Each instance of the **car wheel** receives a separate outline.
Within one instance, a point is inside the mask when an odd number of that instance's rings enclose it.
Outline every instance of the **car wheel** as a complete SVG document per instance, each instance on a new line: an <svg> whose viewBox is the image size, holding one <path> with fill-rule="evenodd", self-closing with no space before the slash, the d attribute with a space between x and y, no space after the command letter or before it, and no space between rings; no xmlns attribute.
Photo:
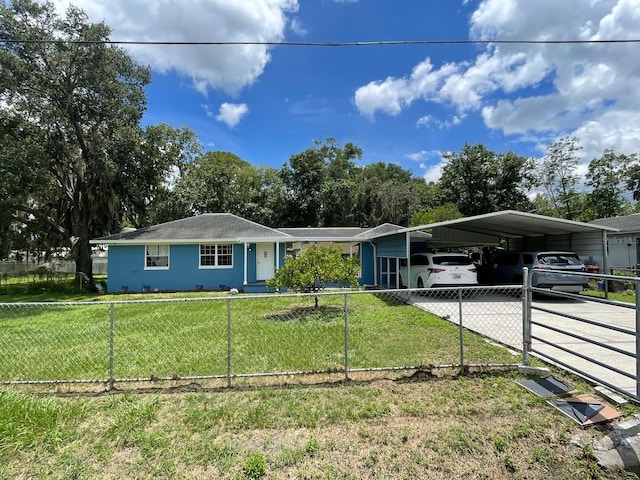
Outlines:
<svg viewBox="0 0 640 480"><path fill-rule="evenodd" d="M418 280L417 284L418 288L424 288L424 286L423 281L421 277L419 277Z"/></svg>

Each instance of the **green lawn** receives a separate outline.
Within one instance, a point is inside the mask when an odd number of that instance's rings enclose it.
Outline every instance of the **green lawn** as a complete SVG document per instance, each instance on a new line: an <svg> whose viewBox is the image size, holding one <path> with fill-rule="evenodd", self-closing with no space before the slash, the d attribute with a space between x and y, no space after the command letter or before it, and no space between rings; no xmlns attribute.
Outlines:
<svg viewBox="0 0 640 480"><path fill-rule="evenodd" d="M290 297L274 295L262 298L230 297L193 298L173 301L122 303L114 303L114 378L127 378L226 375L229 360L227 335L229 312L231 316L231 365L233 374L309 371L343 371L345 359L344 295L321 296L319 309L314 309L312 297ZM29 306L8 305L0 309L0 374L3 380L38 380L109 379L110 301L129 297L103 297L105 302L76 303L72 304L54 303ZM348 360L350 368L390 367L453 364L459 361L459 331L457 327L415 307L403 304L391 296L362 293L348 296ZM464 332L465 360L471 363L514 363L518 361L504 349L490 344L478 336ZM152 295L135 297L153 300Z"/></svg>

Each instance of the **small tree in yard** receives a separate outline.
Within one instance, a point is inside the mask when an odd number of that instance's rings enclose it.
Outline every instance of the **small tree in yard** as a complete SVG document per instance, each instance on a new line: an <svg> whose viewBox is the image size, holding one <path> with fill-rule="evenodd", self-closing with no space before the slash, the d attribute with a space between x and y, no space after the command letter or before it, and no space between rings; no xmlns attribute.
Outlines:
<svg viewBox="0 0 640 480"><path fill-rule="evenodd" d="M268 287L275 289L287 288L297 292L311 292L316 293L324 289L327 283L335 283L343 285L356 286L359 270L359 257L343 257L340 249L336 246L322 246L315 245L296 256L287 256L285 263L267 283ZM315 308L318 308L318 296L315 296Z"/></svg>

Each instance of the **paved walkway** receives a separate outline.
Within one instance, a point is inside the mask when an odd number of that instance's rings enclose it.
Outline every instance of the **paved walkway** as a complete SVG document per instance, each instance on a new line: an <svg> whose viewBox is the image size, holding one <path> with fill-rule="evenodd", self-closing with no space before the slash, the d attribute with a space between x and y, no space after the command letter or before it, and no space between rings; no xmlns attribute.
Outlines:
<svg viewBox="0 0 640 480"><path fill-rule="evenodd" d="M535 338L532 343L533 350L552 357L576 369L598 378L632 395L636 393L636 380L583 359L576 354L584 355L633 375L636 370L634 358L552 330L546 327L560 328L565 332L578 334L630 353L635 354L635 336L573 320L551 313L541 311L536 308L558 312L609 325L635 331L635 310L596 302L553 297L541 297L534 300L532 314L532 336L562 346L566 351L550 346ZM523 349L522 314L522 301L515 293L511 295L491 293L464 295L462 305L463 326L518 350ZM450 298L416 295L412 295L411 300L417 306L457 324L460 317L460 309L457 298Z"/></svg>

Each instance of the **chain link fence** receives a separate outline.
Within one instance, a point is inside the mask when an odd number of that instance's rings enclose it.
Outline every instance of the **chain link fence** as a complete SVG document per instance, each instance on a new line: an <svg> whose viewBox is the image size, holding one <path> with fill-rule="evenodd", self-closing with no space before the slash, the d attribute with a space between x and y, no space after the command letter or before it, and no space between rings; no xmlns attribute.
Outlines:
<svg viewBox="0 0 640 480"><path fill-rule="evenodd" d="M110 302L30 303L0 303L0 384L69 383L104 383L112 387L115 383L165 380L222 379L229 386L240 378L309 374L339 374L346 378L356 372L445 367L463 369L468 366L515 365L523 358L504 347L522 349L522 303L519 288L471 288L450 289L345 291L314 294L283 294Z"/></svg>

